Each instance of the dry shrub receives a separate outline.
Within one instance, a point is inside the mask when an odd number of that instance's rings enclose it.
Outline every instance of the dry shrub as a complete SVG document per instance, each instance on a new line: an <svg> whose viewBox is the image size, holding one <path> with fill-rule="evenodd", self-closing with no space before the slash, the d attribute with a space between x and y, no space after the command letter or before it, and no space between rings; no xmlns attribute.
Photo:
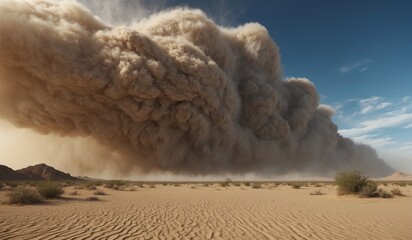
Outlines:
<svg viewBox="0 0 412 240"><path fill-rule="evenodd" d="M56 182L48 181L49 182L44 182L37 185L36 188L38 192L39 192L41 196L47 199L50 198L56 198L63 194L64 191L60 184Z"/></svg>
<svg viewBox="0 0 412 240"><path fill-rule="evenodd" d="M117 191L119 187L122 186L126 185L127 183L126 181L118 180L112 180L105 182L105 187L108 188L115 188L113 187L117 186L117 190L116 188Z"/></svg>
<svg viewBox="0 0 412 240"><path fill-rule="evenodd" d="M87 189L90 190L96 190L97 188L97 186L93 183L88 183L84 184Z"/></svg>
<svg viewBox="0 0 412 240"><path fill-rule="evenodd" d="M98 197L92 196L91 197L87 197L86 200L89 201L97 201L100 199Z"/></svg>
<svg viewBox="0 0 412 240"><path fill-rule="evenodd" d="M314 191L316 192L311 192L310 195L324 195L324 193L323 193L319 190Z"/></svg>
<svg viewBox="0 0 412 240"><path fill-rule="evenodd" d="M98 190L94 192L94 195L106 195L106 193L105 192L101 190Z"/></svg>
<svg viewBox="0 0 412 240"><path fill-rule="evenodd" d="M296 189L300 189L302 186L302 184L300 183L293 183L292 186L292 188Z"/></svg>
<svg viewBox="0 0 412 240"><path fill-rule="evenodd" d="M252 188L256 189L260 189L261 187L262 186L258 183L254 183L252 186Z"/></svg>
<svg viewBox="0 0 412 240"><path fill-rule="evenodd" d="M228 187L229 186L229 182L221 182L220 185L222 187Z"/></svg>
<svg viewBox="0 0 412 240"><path fill-rule="evenodd" d="M404 195L399 188L395 188L390 191L391 193L392 194L398 196L404 196Z"/></svg>
<svg viewBox="0 0 412 240"><path fill-rule="evenodd" d="M25 188L18 188L8 194L8 198L7 203L10 204L36 204L42 202L42 199L40 195L36 190Z"/></svg>
<svg viewBox="0 0 412 240"><path fill-rule="evenodd" d="M369 180L366 185L362 187L361 191L359 192L359 196L362 197L376 197L380 195L377 192L377 184Z"/></svg>
<svg viewBox="0 0 412 240"><path fill-rule="evenodd" d="M69 193L69 195L78 195L78 192L76 191L72 191L74 192Z"/></svg>
<svg viewBox="0 0 412 240"><path fill-rule="evenodd" d="M378 197L383 198L391 198L394 196L390 193L389 193L386 191L382 189L378 189L376 193L377 193Z"/></svg>
<svg viewBox="0 0 412 240"><path fill-rule="evenodd" d="M353 194L360 194L364 195L368 195L372 192L375 192L377 187L375 183L370 180L369 181L367 177L362 176L359 171L351 171L347 172L339 172L335 178L335 181L338 186L338 194L340 195Z"/></svg>

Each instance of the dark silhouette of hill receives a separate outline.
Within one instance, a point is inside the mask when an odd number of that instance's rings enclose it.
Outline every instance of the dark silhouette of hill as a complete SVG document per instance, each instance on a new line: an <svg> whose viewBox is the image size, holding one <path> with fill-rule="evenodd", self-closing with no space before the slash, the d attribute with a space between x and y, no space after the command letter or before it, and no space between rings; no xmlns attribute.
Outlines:
<svg viewBox="0 0 412 240"><path fill-rule="evenodd" d="M17 172L10 168L4 165L0 165L0 180L29 180L27 176L21 173ZM30 180L32 180L31 178Z"/></svg>
<svg viewBox="0 0 412 240"><path fill-rule="evenodd" d="M31 180L72 180L76 181L81 179L74 177L67 173L65 173L54 168L43 163L42 164L38 164L33 166L31 166L15 171L26 176Z"/></svg>

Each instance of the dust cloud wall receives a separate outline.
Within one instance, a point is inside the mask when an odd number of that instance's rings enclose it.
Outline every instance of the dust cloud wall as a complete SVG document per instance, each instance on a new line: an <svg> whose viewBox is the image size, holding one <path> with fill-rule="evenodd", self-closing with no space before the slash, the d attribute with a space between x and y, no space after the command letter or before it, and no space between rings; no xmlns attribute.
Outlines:
<svg viewBox="0 0 412 240"><path fill-rule="evenodd" d="M393 170L377 157L376 152L366 145L358 145L337 133L337 126L330 120L334 110L319 103L319 97L313 84L305 78L283 79L279 50L265 27L257 23L250 23L234 28L219 27L200 10L180 8L156 13L132 25L113 26L94 16L82 5L73 1L23 0L19 1L3 0L0 5L0 117L18 127L31 129L41 134L95 141L100 145L98 152L116 153L116 157L109 158L110 166L125 174L133 172L147 173L163 171L175 174L207 175L255 173L268 176L299 172L320 175L329 175L343 169L357 169L371 176L389 175ZM71 162L79 166L89 161L99 166L99 159L85 149L85 157Z"/></svg>

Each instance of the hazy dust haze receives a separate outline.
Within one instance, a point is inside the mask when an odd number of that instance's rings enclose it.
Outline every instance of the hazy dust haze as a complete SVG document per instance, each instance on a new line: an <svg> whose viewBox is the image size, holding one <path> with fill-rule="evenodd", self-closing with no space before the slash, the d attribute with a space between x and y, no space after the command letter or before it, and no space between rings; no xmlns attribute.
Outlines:
<svg viewBox="0 0 412 240"><path fill-rule="evenodd" d="M27 1L1 0L0 7L0 116L16 126L31 129L43 134L65 136L68 142L75 138L87 145L91 141L94 148L83 148L84 156L64 160L75 166L97 166L96 171L109 167L124 174L164 171L176 174L205 175L254 173L269 176L298 172L320 175L330 175L341 169L358 169L370 176L389 175L393 170L383 162L370 147L356 144L338 134L336 125L331 122L332 109L319 104L319 98L314 86L309 80L301 78L283 80L279 50L264 27L255 22L234 28L219 27L201 11L181 8L160 12L128 26L112 26L95 17L82 5L73 1Z"/></svg>

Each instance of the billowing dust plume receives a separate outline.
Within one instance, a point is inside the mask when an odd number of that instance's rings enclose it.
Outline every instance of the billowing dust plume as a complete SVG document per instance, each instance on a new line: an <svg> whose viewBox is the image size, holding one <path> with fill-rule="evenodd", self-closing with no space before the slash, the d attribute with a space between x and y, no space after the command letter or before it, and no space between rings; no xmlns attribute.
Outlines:
<svg viewBox="0 0 412 240"><path fill-rule="evenodd" d="M358 169L371 176L387 175L392 171L369 146L356 144L338 134L336 125L330 120L334 110L319 104L319 98L314 86L309 80L300 78L283 80L278 48L262 25L252 23L231 29L218 26L200 10L178 9L161 12L132 26L112 27L93 16L81 5L72 1L1 0L0 5L0 116L18 127L33 129L41 133L65 136L85 136L94 138L107 148L120 154L117 164L130 171L165 171L188 175L256 173L268 176L293 172L302 172L324 175L331 174L341 169Z"/></svg>

